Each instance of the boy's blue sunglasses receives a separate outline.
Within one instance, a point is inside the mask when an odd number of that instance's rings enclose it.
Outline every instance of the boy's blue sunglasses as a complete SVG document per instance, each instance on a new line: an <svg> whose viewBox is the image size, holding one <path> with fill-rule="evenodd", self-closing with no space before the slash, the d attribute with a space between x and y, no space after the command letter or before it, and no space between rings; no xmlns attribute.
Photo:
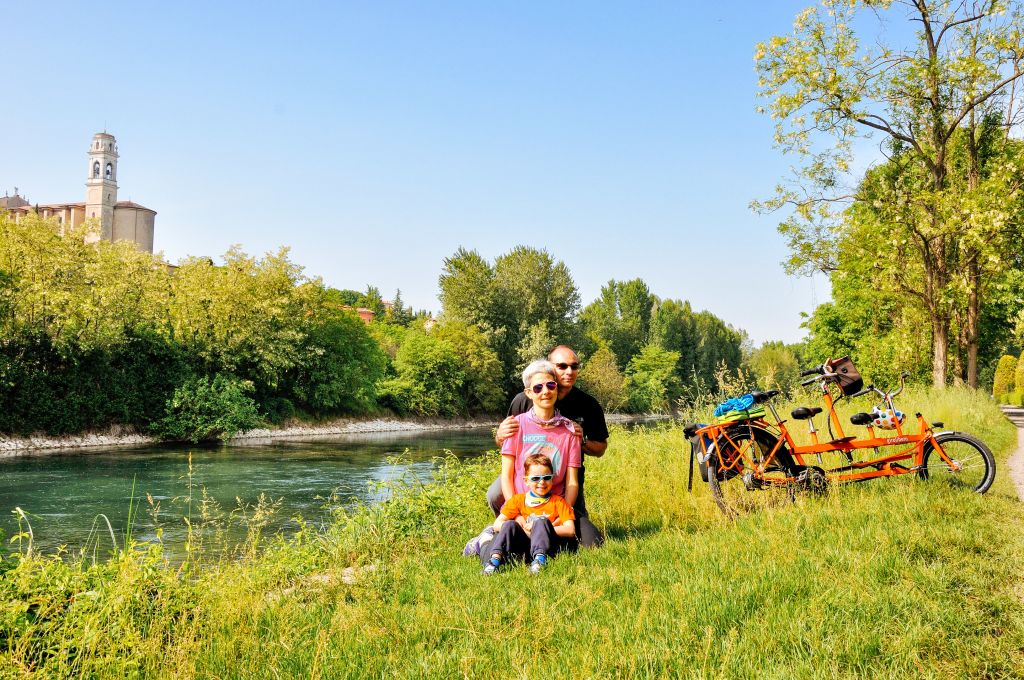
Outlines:
<svg viewBox="0 0 1024 680"><path fill-rule="evenodd" d="M549 481L553 479L553 474L548 474L542 475L529 476L528 479L531 482Z"/></svg>

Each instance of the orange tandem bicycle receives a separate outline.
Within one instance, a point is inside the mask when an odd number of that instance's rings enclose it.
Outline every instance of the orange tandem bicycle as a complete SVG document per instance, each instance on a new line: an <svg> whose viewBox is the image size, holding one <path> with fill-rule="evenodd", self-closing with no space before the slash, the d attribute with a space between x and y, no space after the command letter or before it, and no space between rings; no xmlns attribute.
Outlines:
<svg viewBox="0 0 1024 680"><path fill-rule="evenodd" d="M854 482L914 473L922 480L941 480L953 486L984 494L995 479L995 460L985 443L970 434L944 429L944 422L930 422L916 412L917 432L904 430L904 415L896 409L894 398L903 391L908 373L901 374L899 389L887 392L870 385L866 387L849 357L843 357L802 372L803 386L818 384L825 407L796 407L790 414L793 420L807 420L810 443L798 446L771 402L779 391L755 392L721 404L715 424L685 426L684 433L691 443L690 483L692 489L694 457L699 461L702 480L706 481L719 508L730 517L792 499L797 491L823 492L830 483ZM850 417L851 425L866 427L866 437L847 436L836 410L837 401L877 393L882 402L870 412L857 412ZM824 413L830 438L823 442L813 417ZM838 464L824 465L825 454L838 454ZM730 405L742 407L720 413ZM766 419L769 411L775 423Z"/></svg>

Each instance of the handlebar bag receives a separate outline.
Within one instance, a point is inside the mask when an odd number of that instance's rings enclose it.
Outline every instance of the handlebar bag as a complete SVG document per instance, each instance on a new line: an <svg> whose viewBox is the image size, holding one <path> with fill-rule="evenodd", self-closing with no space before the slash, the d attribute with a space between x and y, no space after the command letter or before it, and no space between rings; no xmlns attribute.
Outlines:
<svg viewBox="0 0 1024 680"><path fill-rule="evenodd" d="M851 396L863 389L864 383L860 373L856 368L849 356L831 360L827 362L830 368L836 375L836 381L844 395Z"/></svg>

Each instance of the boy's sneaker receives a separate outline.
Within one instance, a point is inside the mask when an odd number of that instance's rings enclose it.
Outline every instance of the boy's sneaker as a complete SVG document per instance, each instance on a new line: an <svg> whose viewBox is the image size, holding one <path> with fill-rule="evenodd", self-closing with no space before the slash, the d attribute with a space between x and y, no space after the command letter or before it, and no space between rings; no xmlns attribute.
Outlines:
<svg viewBox="0 0 1024 680"><path fill-rule="evenodd" d="M540 573L546 565L547 561L547 557L544 553L539 553L534 556L533 560L529 566L529 571L531 575L536 575Z"/></svg>
<svg viewBox="0 0 1024 680"><path fill-rule="evenodd" d="M492 575L496 573L499 569L501 565L501 558L491 557L489 561L485 565L481 573L484 575Z"/></svg>

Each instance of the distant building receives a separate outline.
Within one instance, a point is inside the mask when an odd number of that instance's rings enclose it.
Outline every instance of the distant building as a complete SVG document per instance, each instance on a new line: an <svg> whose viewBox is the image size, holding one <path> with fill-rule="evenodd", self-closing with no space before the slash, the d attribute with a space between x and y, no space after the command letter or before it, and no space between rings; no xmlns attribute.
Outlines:
<svg viewBox="0 0 1024 680"><path fill-rule="evenodd" d="M100 232L93 240L115 241L126 240L134 242L139 250L152 253L156 212L134 202L117 200L117 162L119 157L115 137L105 132L94 134L88 154L89 164L87 174L85 202L32 205L15 191L15 195L0 198L0 210L7 209L18 220L25 214L34 211L44 218L56 217L64 229L77 227L88 219L99 220Z"/></svg>

